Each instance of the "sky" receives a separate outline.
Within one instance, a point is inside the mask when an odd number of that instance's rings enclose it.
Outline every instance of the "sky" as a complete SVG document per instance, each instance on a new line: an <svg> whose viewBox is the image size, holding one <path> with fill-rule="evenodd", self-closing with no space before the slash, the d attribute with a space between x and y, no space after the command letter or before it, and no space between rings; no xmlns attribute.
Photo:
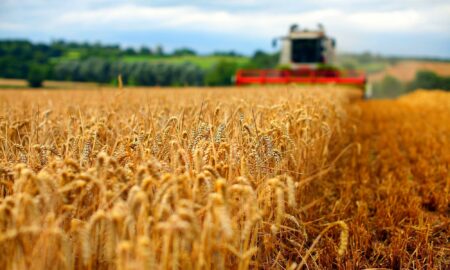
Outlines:
<svg viewBox="0 0 450 270"><path fill-rule="evenodd" d="M124 47L155 46L159 44L169 51L181 47L190 47L201 53L234 50L241 53L250 54L256 50L274 51L278 49L271 46L272 39L286 34L289 26L294 23L313 30L319 22L324 25L328 35L336 39L338 51L345 52L361 52L368 51L385 55L433 57L450 58L450 1L446 0L258 0L202 0L192 1L170 0L163 1L139 0L132 1L102 0L0 0L0 39L26 39L37 42L48 42L59 39L74 41L100 42L106 44L119 44Z"/></svg>

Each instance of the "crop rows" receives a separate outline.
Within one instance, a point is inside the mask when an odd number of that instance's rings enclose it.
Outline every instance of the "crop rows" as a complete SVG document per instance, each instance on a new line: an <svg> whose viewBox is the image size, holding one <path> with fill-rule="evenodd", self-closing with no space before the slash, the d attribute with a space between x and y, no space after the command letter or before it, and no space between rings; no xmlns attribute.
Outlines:
<svg viewBox="0 0 450 270"><path fill-rule="evenodd" d="M336 87L308 88L287 86L277 88L154 90L48 91L44 92L20 91L0 93L0 269L189 269L361 269L374 267L405 268L444 268L450 261L448 254L449 214L449 126L448 95L418 93L396 101L358 101L359 91Z"/></svg>
<svg viewBox="0 0 450 270"><path fill-rule="evenodd" d="M315 202L314 189L319 188L319 178L329 170L340 149L341 124L347 118L343 106L352 95L345 90L313 91L291 88L287 89L207 90L188 90L158 91L48 92L44 93L22 92L2 96L1 140L0 231L0 265L10 269L40 268L69 269L141 269L145 268L200 269L294 267L302 262L298 254L307 254L312 235L303 216ZM328 227L339 227L344 236L335 238L333 257L345 254L349 229L344 221L334 220Z"/></svg>

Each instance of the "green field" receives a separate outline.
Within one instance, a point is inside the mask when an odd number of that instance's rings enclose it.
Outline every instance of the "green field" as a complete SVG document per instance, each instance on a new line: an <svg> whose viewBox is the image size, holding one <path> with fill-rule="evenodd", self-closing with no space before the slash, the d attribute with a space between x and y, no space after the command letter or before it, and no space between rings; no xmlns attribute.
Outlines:
<svg viewBox="0 0 450 270"><path fill-rule="evenodd" d="M216 56L212 55L204 56L200 55L174 56L148 56L138 55L136 56L128 56L121 58L126 62L149 61L157 62L176 63L180 63L189 62L199 66L206 69L212 67L216 63L223 61L227 61L234 62L240 65L243 65L249 62L247 57L225 56Z"/></svg>
<svg viewBox="0 0 450 270"><path fill-rule="evenodd" d="M174 56L170 55L166 56L146 55L139 54L137 55L128 55L117 57L117 59L126 62L130 63L135 62L161 62L165 63L178 64L188 62L196 65L203 69L207 69L212 67L216 63L223 61L233 62L239 65L244 65L249 62L249 58L244 56L233 56L211 55L192 55ZM63 57L53 58L53 62L57 62L69 60L77 60L81 59L84 52L84 49L72 49L64 54ZM116 58L114 56L111 58Z"/></svg>

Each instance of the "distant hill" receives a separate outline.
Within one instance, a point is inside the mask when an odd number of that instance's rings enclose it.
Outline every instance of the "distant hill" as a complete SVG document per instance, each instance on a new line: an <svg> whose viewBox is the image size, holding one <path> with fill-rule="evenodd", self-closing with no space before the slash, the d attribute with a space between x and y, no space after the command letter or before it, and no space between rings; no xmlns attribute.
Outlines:
<svg viewBox="0 0 450 270"><path fill-rule="evenodd" d="M423 70L432 71L438 75L446 77L450 76L450 62L439 61L441 62L433 61L403 60L405 61L399 61L384 68L383 70L369 75L369 80L373 82L380 81L386 76L391 76L402 82L406 82L411 81L415 78L417 72Z"/></svg>

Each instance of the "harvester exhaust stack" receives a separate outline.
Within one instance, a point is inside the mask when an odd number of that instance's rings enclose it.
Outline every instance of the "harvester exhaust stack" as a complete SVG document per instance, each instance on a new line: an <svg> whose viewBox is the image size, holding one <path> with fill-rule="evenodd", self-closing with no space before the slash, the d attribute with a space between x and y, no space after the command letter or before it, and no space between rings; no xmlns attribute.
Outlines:
<svg viewBox="0 0 450 270"><path fill-rule="evenodd" d="M298 25L292 24L287 35L281 38L281 48L279 64L281 68L274 70L239 70L236 75L236 85L267 84L288 84L292 83L311 84L340 84L356 86L360 88L364 88L366 83L366 77L364 73L356 71L348 71L340 70L333 66L335 55L335 49L336 43L334 39L327 36L324 28L320 23L316 30L301 29ZM276 45L276 38L271 45Z"/></svg>

